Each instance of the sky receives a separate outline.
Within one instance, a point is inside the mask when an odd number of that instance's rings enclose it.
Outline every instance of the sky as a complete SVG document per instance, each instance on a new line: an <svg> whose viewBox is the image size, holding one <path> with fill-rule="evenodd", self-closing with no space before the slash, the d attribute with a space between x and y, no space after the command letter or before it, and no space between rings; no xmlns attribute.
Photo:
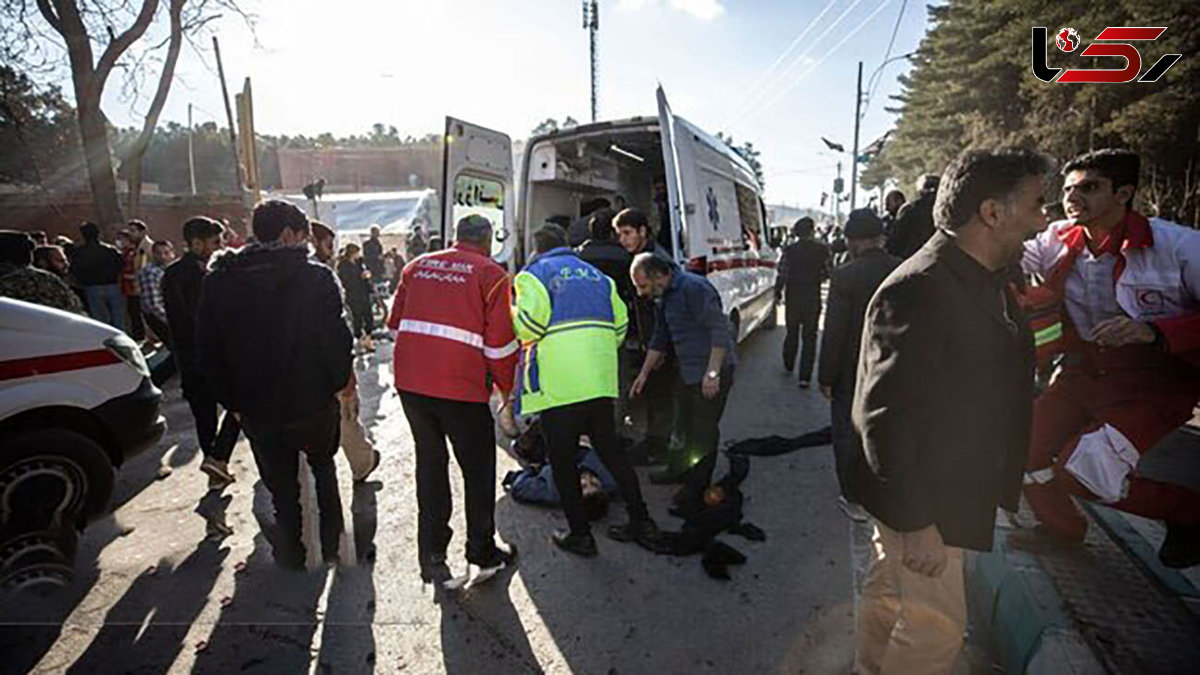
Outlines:
<svg viewBox="0 0 1200 675"><path fill-rule="evenodd" d="M240 17L228 16L214 24L232 96L247 76L252 80L257 131L270 134L363 134L376 122L397 127L402 136L441 132L447 114L523 138L546 117L590 119L588 40L577 0L239 0L257 19L252 33ZM849 190L848 155L827 151L821 137L852 147L857 61L864 61L864 86L885 58L895 28L892 57L915 50L927 27L926 3L901 0L600 0L599 62L600 120L656 114L655 86L661 83L675 112L714 134L721 130L761 150L768 202L815 206L831 187L840 158ZM224 125L224 110L210 41L202 41L199 51L185 46L162 120L186 123L188 103L193 104L195 123L212 120ZM892 126L895 118L883 109L909 63L902 59L887 64L862 119L861 145L865 146ZM119 126L139 126L147 101L122 98L119 86L109 86L104 102L105 113Z"/></svg>

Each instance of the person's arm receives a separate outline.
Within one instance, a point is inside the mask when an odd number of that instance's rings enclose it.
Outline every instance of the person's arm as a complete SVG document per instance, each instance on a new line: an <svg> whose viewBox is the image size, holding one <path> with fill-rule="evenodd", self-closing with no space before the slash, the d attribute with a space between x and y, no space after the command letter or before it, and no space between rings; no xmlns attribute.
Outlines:
<svg viewBox="0 0 1200 675"><path fill-rule="evenodd" d="M840 378L839 368L842 358L842 351L853 338L849 333L853 318L852 304L843 269L831 277L825 313L824 326L821 338L819 353L818 381L825 398L831 398L832 388Z"/></svg>
<svg viewBox="0 0 1200 675"><path fill-rule="evenodd" d="M1154 321L1153 326L1163 339L1163 347L1170 353L1177 355L1187 355L1187 360L1194 363L1200 363L1200 327L1200 311L1175 317ZM1190 296L1193 306L1200 306L1200 234L1190 232L1182 241L1176 252L1181 266L1181 276L1184 293Z"/></svg>
<svg viewBox="0 0 1200 675"><path fill-rule="evenodd" d="M651 373L662 365L665 360L667 351L670 345L670 337L661 302L654 306L654 324L647 348L647 352L640 371L631 386L630 396L635 397L639 396L643 391Z"/></svg>
<svg viewBox="0 0 1200 675"><path fill-rule="evenodd" d="M506 399L513 388L519 347L514 331L511 313L512 299L511 280L507 273L500 272L485 296L484 356L488 371L495 385Z"/></svg>
<svg viewBox="0 0 1200 675"><path fill-rule="evenodd" d="M210 275L203 280L195 328L196 363L217 402L228 411L241 414L242 408L231 386L231 369L228 360L222 327L223 323L219 307L220 297L219 281Z"/></svg>
<svg viewBox="0 0 1200 675"><path fill-rule="evenodd" d="M722 371L729 345L734 343L731 324L723 309L719 295L708 281L693 287L686 296L692 313L710 333L710 354L702 384L702 393L707 398L714 398L719 392ZM716 377L710 377L714 372Z"/></svg>
<svg viewBox="0 0 1200 675"><path fill-rule="evenodd" d="M516 337L522 342L528 343L540 341L545 335L548 329L552 313L551 303L548 291L535 276L527 272L521 272L516 276L515 285L516 304L513 308L513 317L512 322Z"/></svg>
<svg viewBox="0 0 1200 675"><path fill-rule="evenodd" d="M775 290L776 300L783 299L783 290L786 285L789 272L789 257L787 247L781 249L779 261L777 267Z"/></svg>
<svg viewBox="0 0 1200 675"><path fill-rule="evenodd" d="M319 353L324 361L323 365L332 383L336 386L335 393L353 385L353 349L354 339L344 314L345 310L340 288L333 273L325 267L314 265L315 290L314 295L314 316L317 322L316 336L319 341Z"/></svg>
<svg viewBox="0 0 1200 675"><path fill-rule="evenodd" d="M391 331L397 331L402 320L406 295L410 281L411 265L406 265L400 273L400 279L395 292L390 312L386 322L387 328Z"/></svg>
<svg viewBox="0 0 1200 675"><path fill-rule="evenodd" d="M614 317L614 326L616 333L616 343L619 350L625 339L629 325L628 309L626 303L620 295L617 284L612 279L608 279L610 287L610 301Z"/></svg>

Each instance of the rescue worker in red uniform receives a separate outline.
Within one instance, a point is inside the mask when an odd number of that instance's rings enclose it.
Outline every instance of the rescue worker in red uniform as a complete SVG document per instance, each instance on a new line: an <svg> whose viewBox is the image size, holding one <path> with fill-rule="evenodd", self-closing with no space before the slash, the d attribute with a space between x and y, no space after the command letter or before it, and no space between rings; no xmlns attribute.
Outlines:
<svg viewBox="0 0 1200 675"><path fill-rule="evenodd" d="M394 366L396 386L415 441L418 509L418 555L423 581L443 583L450 578L445 553L452 536L447 441L448 437L464 479L467 531L467 562L480 568L480 578L486 578L514 561L514 550L495 543L494 511L496 482L496 449L495 426L488 402L494 387L508 400L512 390L519 346L515 338L510 312L512 293L510 276L488 256L494 228L486 218L474 214L459 221L452 247L420 256L404 268L387 324L396 334Z"/></svg>
<svg viewBox="0 0 1200 675"><path fill-rule="evenodd" d="M1034 533L1017 536L1013 543L1030 548L1051 539L1081 543L1088 523L1069 495L1167 523L1168 535L1159 555L1165 566L1186 567L1200 563L1200 491L1138 475L1139 457L1190 419L1200 394L1200 232L1156 218L1148 219L1132 209L1141 161L1132 151L1107 149L1088 153L1069 162L1064 168L1063 205L1067 216L1027 243L1022 265L1025 272L1045 279L1040 291L1049 293L1058 316L1034 325L1039 354L1061 351L1061 367L1044 393L1036 400L1024 492L1041 524Z"/></svg>

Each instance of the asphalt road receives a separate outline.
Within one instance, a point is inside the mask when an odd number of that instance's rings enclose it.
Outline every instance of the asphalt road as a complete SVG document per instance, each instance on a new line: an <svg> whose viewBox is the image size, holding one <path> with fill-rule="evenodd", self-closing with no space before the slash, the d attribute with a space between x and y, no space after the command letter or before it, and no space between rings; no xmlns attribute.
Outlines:
<svg viewBox="0 0 1200 675"><path fill-rule="evenodd" d="M452 599L437 596L418 579L415 549L415 493L412 439L391 381L390 344L383 344L378 355L357 360L364 404L362 416L385 459L373 482L352 487L344 460L338 458L346 511L353 513L355 544L362 562L330 572L289 573L276 570L254 514L270 514L269 500L243 440L234 453L233 470L238 479L226 504L205 502L205 508L223 510L234 533L221 541L205 540L205 521L195 510L206 490L189 414L176 386L168 385L166 409L172 429L158 448L128 463L121 472L112 515L92 525L81 541L76 582L50 601L5 607L0 618L0 671L50 673L280 673L439 672L462 673L554 672L609 673L847 672L850 658L853 604L850 524L836 504L837 490L830 447L811 448L776 458L754 458L744 489L746 519L764 529L769 539L759 544L728 536L724 538L750 558L725 583L706 577L697 558L664 557L599 537L600 557L584 561L557 551L547 539L564 521L559 513L518 505L500 492L495 515L500 536L520 548L518 568ZM752 335L739 349L741 362L722 427L724 440L811 431L828 423L828 405L815 390L802 391L780 365L781 328ZM665 530L680 524L665 513L670 489L643 484L653 514ZM463 533L459 474L451 468L457 499L450 562L462 567ZM625 517L618 505L595 532ZM499 475L516 465L501 453Z"/></svg>

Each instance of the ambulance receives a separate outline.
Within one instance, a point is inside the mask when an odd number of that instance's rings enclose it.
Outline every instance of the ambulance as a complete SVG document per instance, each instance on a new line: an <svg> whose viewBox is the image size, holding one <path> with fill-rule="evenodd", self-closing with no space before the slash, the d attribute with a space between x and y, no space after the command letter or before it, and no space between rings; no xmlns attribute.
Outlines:
<svg viewBox="0 0 1200 675"><path fill-rule="evenodd" d="M493 257L516 271L532 252L532 234L546 222L567 223L584 215L584 206L602 200L616 210L630 206L646 212L660 242L682 267L707 277L717 289L740 341L760 326L774 326L776 314L774 287L779 254L768 242L767 212L751 166L725 143L672 112L662 88L657 89L658 116L592 123L529 138L520 162L520 179L514 185L512 143L508 135L454 118L446 118L444 172L448 195L443 199L442 240L453 241L454 222L471 213L485 215L496 224Z"/></svg>
<svg viewBox="0 0 1200 675"><path fill-rule="evenodd" d="M114 488L115 470L129 457L156 444L167 428L160 411L161 393L152 383L147 363L137 344L121 331L83 316L8 298L0 298L0 593L47 590L70 583L79 531L93 518L106 512Z"/></svg>

